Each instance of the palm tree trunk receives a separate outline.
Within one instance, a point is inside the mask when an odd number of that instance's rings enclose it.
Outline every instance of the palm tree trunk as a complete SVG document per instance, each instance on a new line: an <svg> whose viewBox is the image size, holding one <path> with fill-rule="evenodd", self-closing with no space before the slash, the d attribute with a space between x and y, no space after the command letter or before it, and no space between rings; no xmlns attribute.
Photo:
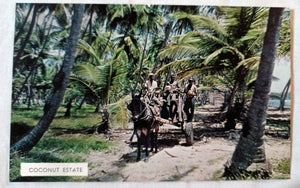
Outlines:
<svg viewBox="0 0 300 188"><path fill-rule="evenodd" d="M77 108L77 109L81 109L83 104L84 104L85 101L87 97L87 94L85 94L83 99L81 100L80 104Z"/></svg>
<svg viewBox="0 0 300 188"><path fill-rule="evenodd" d="M14 73L16 69L20 59L26 46L26 45L28 42L33 31L34 26L36 21L37 15L37 13L39 8L36 4L34 7L33 14L31 22L28 33L27 34L24 40L21 45L20 49L19 49L17 54L14 59L13 66L13 71Z"/></svg>
<svg viewBox="0 0 300 188"><path fill-rule="evenodd" d="M27 109L29 110L31 107L32 91L32 88L31 83L28 79L27 86Z"/></svg>
<svg viewBox="0 0 300 188"><path fill-rule="evenodd" d="M48 37L49 39L51 29L52 29L54 19L52 18L50 22L50 23L45 39L43 41L43 45L38 55L34 60L31 67L29 67L29 72L26 76L23 84L22 85L21 89L19 90L17 94L13 94L12 102L12 106L17 101L19 97L22 93L28 80L32 75L32 74L36 69L36 64L43 53L46 46L47 42L49 42ZM53 16L55 12L53 12L52 15ZM45 30L46 28L46 23L45 25Z"/></svg>
<svg viewBox="0 0 300 188"><path fill-rule="evenodd" d="M71 116L71 112L72 104L73 99L70 99L66 106L66 108L67 108L65 113L64 116L65 117L70 117Z"/></svg>
<svg viewBox="0 0 300 188"><path fill-rule="evenodd" d="M89 24L89 44L93 43L92 42L92 31L93 21L92 23L94 10L94 5L91 5L91 10Z"/></svg>
<svg viewBox="0 0 300 188"><path fill-rule="evenodd" d="M28 19L34 5L32 4L31 4L27 14L23 22L21 27L20 28L20 29L14 39L14 44L16 44L24 30L24 26L26 25Z"/></svg>
<svg viewBox="0 0 300 188"><path fill-rule="evenodd" d="M69 76L73 67L73 65L76 53L76 48L79 36L81 25L84 9L84 5L76 4L74 6L74 14L72 20L72 24L68 41L68 46L61 69L55 77L53 81L54 89L53 87L53 92L49 101L47 101L44 107L44 114L36 126L32 130L32 131L12 146L10 149L11 154L15 152L25 152L29 151L36 145L48 128L54 118L62 100L69 80Z"/></svg>
<svg viewBox="0 0 300 188"><path fill-rule="evenodd" d="M240 117L240 113L241 111L244 107L244 103L239 104L241 105L236 105L234 100L238 91L241 91L242 95L244 95L244 86L246 85L245 80L245 78L248 72L243 68L239 68L241 69L238 69L237 78L233 88L232 92L230 96L228 107L228 112L227 110L226 117L225 130L235 129L236 125L236 119ZM243 101L243 96L241 98Z"/></svg>
<svg viewBox="0 0 300 188"><path fill-rule="evenodd" d="M279 37L279 33L281 24L281 19L283 12L284 8L270 8L267 29L264 40L264 43L262 51L261 59L258 71L257 79L251 103L249 110L247 114L247 122L243 126L243 132L238 143L231 159L230 164L227 164L225 168L225 175L233 179L240 177L241 173L245 172L249 166L253 163L262 163L266 162L266 159L264 147L264 142L263 138L264 132L267 106L268 106L269 95L272 79L272 75L274 67L274 61L276 57L277 49L276 45L278 41Z"/></svg>
<svg viewBox="0 0 300 188"><path fill-rule="evenodd" d="M166 26L165 32L165 36L164 41L161 47L161 49L165 48L167 44L167 42L169 38L171 31L172 31L173 21L169 23ZM158 64L159 64L160 61L158 57L157 57L155 61L154 67L153 68L152 73L155 73L159 68Z"/></svg>
<svg viewBox="0 0 300 188"><path fill-rule="evenodd" d="M134 90L134 94L136 91L137 86L139 83L141 78L141 74L143 63L145 53L148 39L149 32L149 28L148 26L147 31L145 43L143 49L142 55L139 67L139 72L138 79L135 85Z"/></svg>
<svg viewBox="0 0 300 188"><path fill-rule="evenodd" d="M290 84L290 79L289 79L282 92L281 96L279 109L280 111L284 111L285 100L287 96L289 90Z"/></svg>
<svg viewBox="0 0 300 188"><path fill-rule="evenodd" d="M98 113L100 108L101 102L98 100L96 104L96 107L94 111L96 113Z"/></svg>
<svg viewBox="0 0 300 188"><path fill-rule="evenodd" d="M235 83L229 99L228 107L228 111L226 113L226 117L225 130L235 129L236 124L235 120L234 109L234 99L236 94L238 90L239 83L239 79L237 79Z"/></svg>
<svg viewBox="0 0 300 188"><path fill-rule="evenodd" d="M27 74L21 88L20 89L17 93L18 94L13 93L12 100L12 105L16 104L15 103L19 98L26 86L26 83L28 83L28 80L32 74L35 68L35 62L34 65L30 67L29 73Z"/></svg>

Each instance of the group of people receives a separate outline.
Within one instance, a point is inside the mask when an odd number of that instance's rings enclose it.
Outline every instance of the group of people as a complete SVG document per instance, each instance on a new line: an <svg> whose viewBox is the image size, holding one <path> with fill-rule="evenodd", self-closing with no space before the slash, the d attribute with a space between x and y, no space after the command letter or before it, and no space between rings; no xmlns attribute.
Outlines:
<svg viewBox="0 0 300 188"><path fill-rule="evenodd" d="M171 74L170 80L166 85L162 94L158 89L158 85L156 81L155 82L155 77L153 73L149 73L149 79L145 82L146 99L149 104L151 104L155 114L161 116L161 118L168 119L172 122L177 121L183 121L178 119L179 118L178 109L179 105L179 101L183 101L184 103L183 109L186 115L187 122L191 122L194 116L195 96L197 96L197 88L194 83L195 81L193 77L189 77L188 84L185 85L183 92L182 91L174 73Z"/></svg>

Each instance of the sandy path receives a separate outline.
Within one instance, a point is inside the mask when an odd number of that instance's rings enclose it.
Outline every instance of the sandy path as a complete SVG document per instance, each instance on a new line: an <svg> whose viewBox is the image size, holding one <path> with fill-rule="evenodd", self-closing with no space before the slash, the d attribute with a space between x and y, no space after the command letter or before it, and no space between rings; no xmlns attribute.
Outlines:
<svg viewBox="0 0 300 188"><path fill-rule="evenodd" d="M151 153L148 161L142 160L138 162L135 161L136 155L136 148L124 143L131 137L131 131L126 130L110 136L116 143L107 153L99 152L94 152L89 154L86 159L89 163L89 176L91 180L96 181L188 181L211 180L219 178L223 171L225 162L230 158L236 146L237 140L230 140L225 137L205 137L200 140L195 142L193 146L188 147L184 145L184 138L179 135L159 135L159 153ZM288 158L290 155L290 142L289 140L266 137L265 146L267 158L272 162L282 158ZM168 143L164 142L167 140L171 141ZM141 156L144 157L144 152Z"/></svg>

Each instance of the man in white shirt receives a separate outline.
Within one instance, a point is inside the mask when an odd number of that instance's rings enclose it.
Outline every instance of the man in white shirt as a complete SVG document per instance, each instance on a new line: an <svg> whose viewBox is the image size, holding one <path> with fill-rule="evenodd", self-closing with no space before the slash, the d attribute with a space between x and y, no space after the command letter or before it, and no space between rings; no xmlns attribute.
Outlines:
<svg viewBox="0 0 300 188"><path fill-rule="evenodd" d="M147 93L152 95L155 91L157 88L157 83L154 79L154 74L152 73L149 74L149 78L146 82L145 85Z"/></svg>

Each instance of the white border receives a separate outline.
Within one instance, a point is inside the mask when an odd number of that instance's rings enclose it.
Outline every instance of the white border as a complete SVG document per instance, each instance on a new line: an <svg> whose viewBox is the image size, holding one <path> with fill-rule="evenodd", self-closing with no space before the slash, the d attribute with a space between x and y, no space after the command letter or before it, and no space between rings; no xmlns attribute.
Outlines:
<svg viewBox="0 0 300 188"><path fill-rule="evenodd" d="M292 157L291 180L275 180L253 181L221 181L217 182L213 181L187 182L153 182L141 183L135 182L127 183L115 182L111 183L91 182L77 183L72 182L60 183L9 183L9 153L10 127L10 104L12 76L13 38L14 28L15 4L19 2L28 3L83 3L87 4L92 3L105 4L109 3L114 4L135 4L167 4L190 5L207 5L230 6L254 6L277 7L287 7L294 11L294 19L293 68L293 73L294 80L293 84L294 92L294 96L300 93L300 71L298 71L300 67L300 52L299 36L300 32L300 5L299 0L210 0L192 0L188 1L172 0L100 0L60 0L26 0L0 0L0 84L1 88L0 97L0 119L1 123L0 140L0 187L18 188L53 187L70 187L74 188L86 186L90 188L99 187L120 187L124 188L131 187L142 188L151 187L162 187L166 188L183 187L195 188L202 187L245 187L253 187L292 188L300 187L300 152L299 147L300 143L300 115L300 104L298 98L294 97L293 126L292 141Z"/></svg>

